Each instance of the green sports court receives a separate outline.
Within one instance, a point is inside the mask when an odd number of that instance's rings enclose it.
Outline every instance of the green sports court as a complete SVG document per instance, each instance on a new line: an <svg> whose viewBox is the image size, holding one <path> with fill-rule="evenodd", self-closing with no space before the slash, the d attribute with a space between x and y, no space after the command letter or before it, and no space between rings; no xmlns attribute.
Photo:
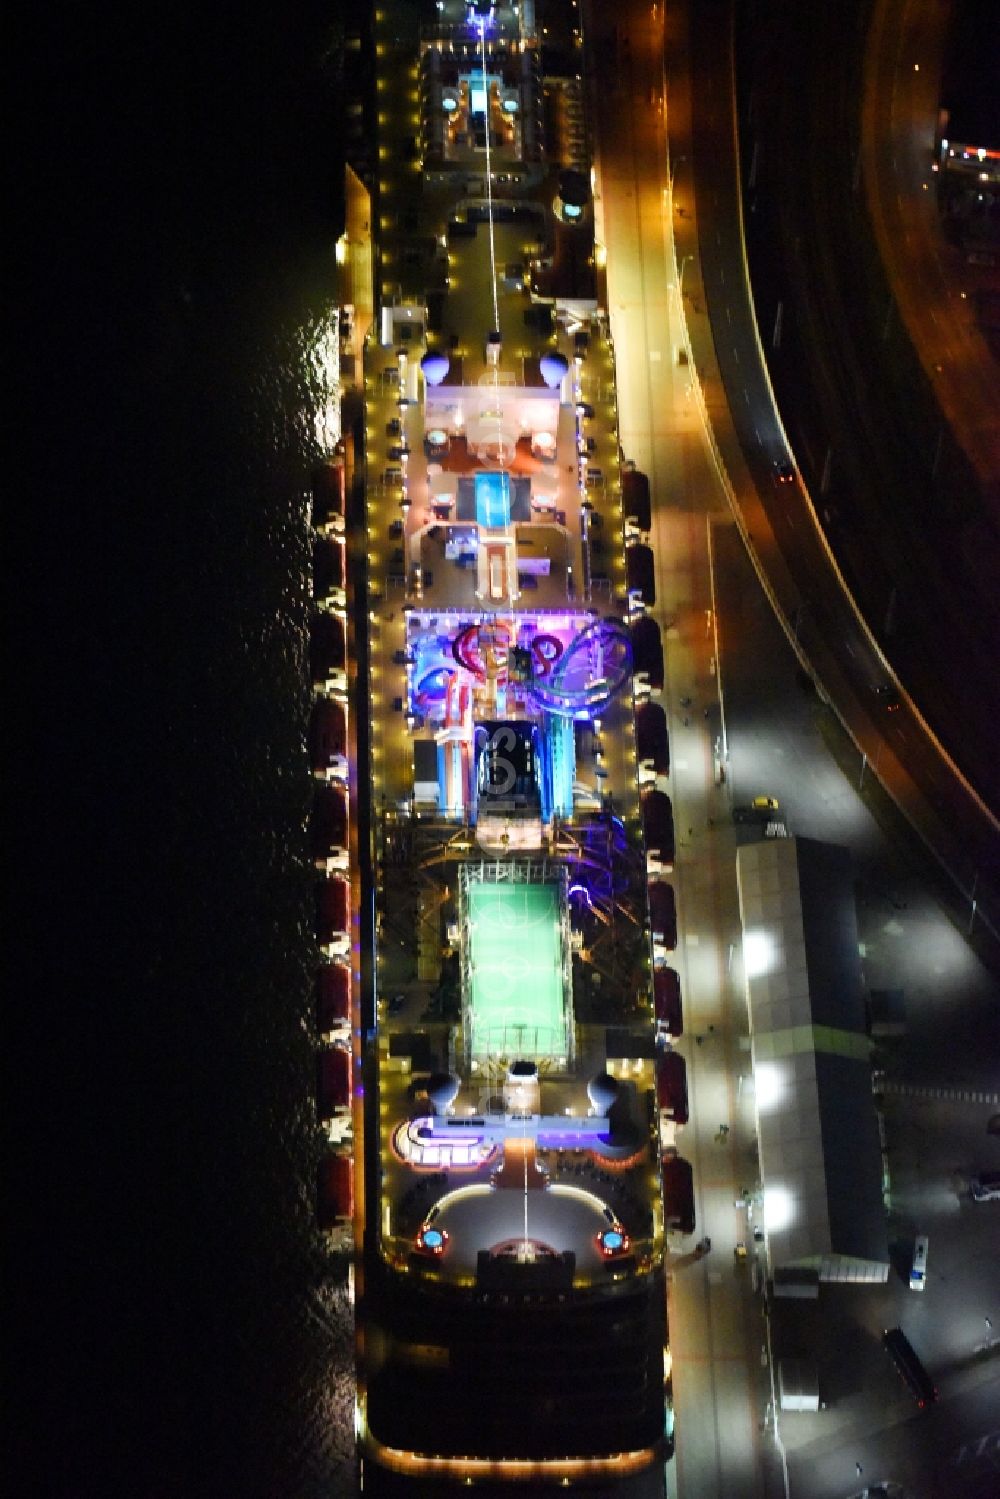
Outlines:
<svg viewBox="0 0 1000 1499"><path fill-rule="evenodd" d="M565 1057L567 1052L567 1027L564 1000L562 935L560 916L561 885L553 883L501 883L469 881L466 899L466 933L468 948L466 1019L470 1031L469 1052L473 1057Z"/></svg>

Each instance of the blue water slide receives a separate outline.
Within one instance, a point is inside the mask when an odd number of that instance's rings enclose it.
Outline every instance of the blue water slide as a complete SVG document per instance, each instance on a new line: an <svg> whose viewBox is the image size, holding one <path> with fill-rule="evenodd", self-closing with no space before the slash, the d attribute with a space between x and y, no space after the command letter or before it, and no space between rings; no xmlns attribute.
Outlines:
<svg viewBox="0 0 1000 1499"><path fill-rule="evenodd" d="M447 800L446 753L446 745L440 742L437 746L438 770L438 810L443 816L448 814Z"/></svg>
<svg viewBox="0 0 1000 1499"><path fill-rule="evenodd" d="M535 763L538 768L538 779L542 822L549 823L553 810L553 746L550 728L552 720L546 715L541 732L536 725L532 733Z"/></svg>
<svg viewBox="0 0 1000 1499"><path fill-rule="evenodd" d="M573 786L575 778L575 737L572 717L546 712L546 737L551 768L552 798L552 811L556 816L569 817L573 810Z"/></svg>

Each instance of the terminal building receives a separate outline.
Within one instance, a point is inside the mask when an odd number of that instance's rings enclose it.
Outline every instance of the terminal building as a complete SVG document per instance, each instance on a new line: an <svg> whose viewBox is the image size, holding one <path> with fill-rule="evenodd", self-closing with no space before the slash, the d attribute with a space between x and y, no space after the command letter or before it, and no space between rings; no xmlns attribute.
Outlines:
<svg viewBox="0 0 1000 1499"><path fill-rule="evenodd" d="M768 1271L777 1294L816 1294L820 1282L885 1282L889 1268L878 1127L874 1104L850 852L845 848L805 838L766 840L739 848L737 863Z"/></svg>

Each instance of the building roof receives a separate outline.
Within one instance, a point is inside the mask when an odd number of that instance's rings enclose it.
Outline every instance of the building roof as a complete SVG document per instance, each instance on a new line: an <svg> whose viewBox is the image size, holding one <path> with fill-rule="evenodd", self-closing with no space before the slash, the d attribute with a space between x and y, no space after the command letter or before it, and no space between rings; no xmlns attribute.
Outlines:
<svg viewBox="0 0 1000 1499"><path fill-rule="evenodd" d="M822 1278L836 1278L847 1261L887 1263L879 1141L872 1092L850 854L845 848L802 838L767 840L740 848L737 860L755 1082L759 1148L771 1266L811 1263L819 1266Z"/></svg>

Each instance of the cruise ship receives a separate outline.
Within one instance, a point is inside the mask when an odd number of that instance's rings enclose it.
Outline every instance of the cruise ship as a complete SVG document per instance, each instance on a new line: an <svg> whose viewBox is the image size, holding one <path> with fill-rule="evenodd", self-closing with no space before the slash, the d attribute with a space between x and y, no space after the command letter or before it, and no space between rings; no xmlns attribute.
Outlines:
<svg viewBox="0 0 1000 1499"><path fill-rule="evenodd" d="M426 1494L470 1481L522 1493L550 1484L645 1496L661 1494L673 1438L664 1267L664 1161L686 1109L683 1064L670 1045L681 1029L679 985L668 961L675 934L665 720L649 691L662 683L662 657L647 610L654 601L648 487L622 460L587 118L584 38L576 0L437 0L436 6L379 0L373 17L374 99L371 200L374 302L359 358L364 399L356 458L334 465L326 537L339 559L325 590L333 636L313 641L323 799L316 812L325 965L320 975L321 1109L330 1133L328 1228L346 1222L353 1170L359 1455L365 1492Z"/></svg>

